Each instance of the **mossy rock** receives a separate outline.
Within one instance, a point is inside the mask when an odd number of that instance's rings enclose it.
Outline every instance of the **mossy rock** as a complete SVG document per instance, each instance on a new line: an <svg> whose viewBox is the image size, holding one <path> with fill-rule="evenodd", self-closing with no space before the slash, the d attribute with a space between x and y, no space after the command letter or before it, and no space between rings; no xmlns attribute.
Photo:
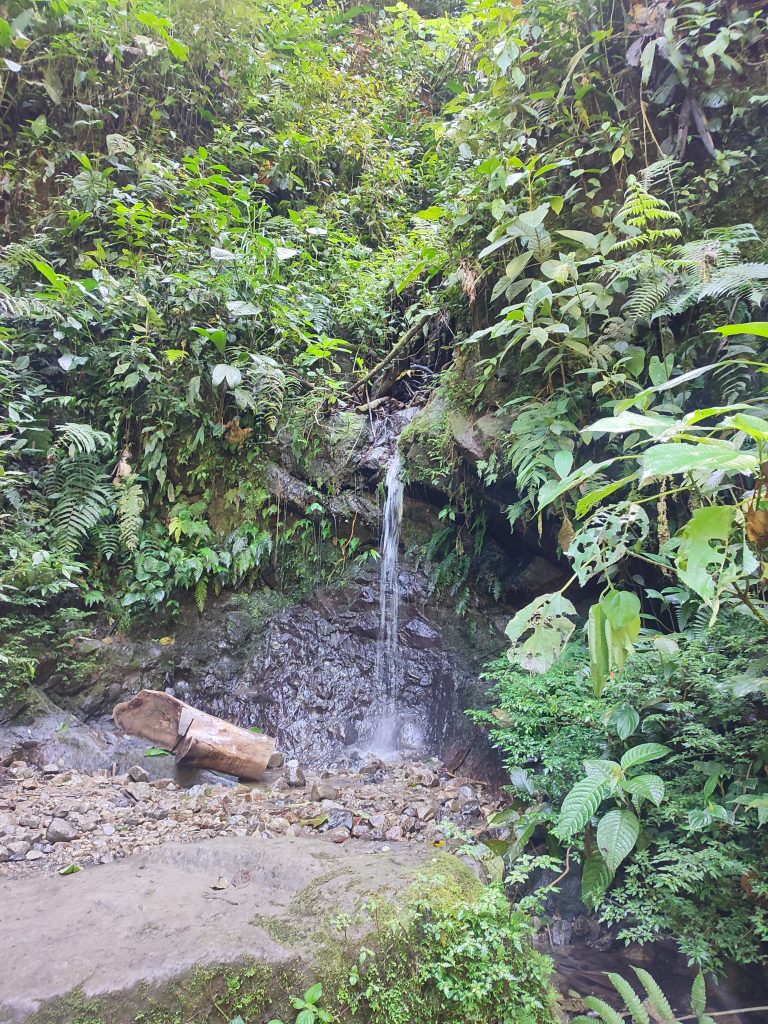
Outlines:
<svg viewBox="0 0 768 1024"><path fill-rule="evenodd" d="M0 970L0 1024L185 1024L242 1018L248 1024L295 1017L290 1001L314 983L323 986L322 1005L338 1020L371 1024L498 1024L509 1020L548 1024L555 1020L549 961L529 947L530 925L524 917L512 915L502 890L484 887L459 860L411 845L379 852L374 844L350 842L341 847L315 839L283 837L271 840L224 839L183 846L169 845L152 853L74 875L3 883L0 893L6 955Z"/></svg>

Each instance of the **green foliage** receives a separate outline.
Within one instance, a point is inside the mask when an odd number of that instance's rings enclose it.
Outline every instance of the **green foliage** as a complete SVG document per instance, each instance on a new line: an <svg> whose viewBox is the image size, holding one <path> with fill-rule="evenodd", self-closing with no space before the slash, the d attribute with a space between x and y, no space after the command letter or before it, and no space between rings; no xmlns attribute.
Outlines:
<svg viewBox="0 0 768 1024"><path fill-rule="evenodd" d="M479 886L474 893L456 886L450 878L435 871L420 883L418 895L414 895L396 920L384 905L374 903L369 910L377 924L377 945L362 950L339 994L349 1005L353 1018L391 1024L431 1022L438 1019L449 1024L479 1024L491 1020L510 1024L514 1021L549 1022L556 1018L548 984L552 963L531 947L532 932L528 914L511 908L501 885Z"/></svg>
<svg viewBox="0 0 768 1024"><path fill-rule="evenodd" d="M600 699L592 695L586 652L577 645L544 675L528 675L500 660L490 670L499 706L494 712L473 716L489 724L494 741L502 748L517 795L504 825L531 819L540 826L552 821L560 838L581 848L583 897L627 941L651 942L661 937L674 938L692 962L718 972L726 959L760 963L767 932L760 869L766 855L766 763L764 664L766 651L747 622L731 616L698 639L641 640L632 660L609 680Z"/></svg>
<svg viewBox="0 0 768 1024"><path fill-rule="evenodd" d="M649 1008L658 1024L670 1024L677 1019L664 992L656 980L645 969L632 967L646 994L642 998L626 979L615 973L610 973L608 977L623 1001L622 1011L618 1012L603 1000L593 996L586 997L585 1002L587 1006L603 1024L626 1024L627 1014L633 1024L649 1024L651 1018ZM699 1024L710 1024L712 1018L706 1014L706 984L702 974L698 973L694 979L690 1000L693 1015ZM573 1019L574 1024L584 1024L596 1018L587 1016L578 1016Z"/></svg>

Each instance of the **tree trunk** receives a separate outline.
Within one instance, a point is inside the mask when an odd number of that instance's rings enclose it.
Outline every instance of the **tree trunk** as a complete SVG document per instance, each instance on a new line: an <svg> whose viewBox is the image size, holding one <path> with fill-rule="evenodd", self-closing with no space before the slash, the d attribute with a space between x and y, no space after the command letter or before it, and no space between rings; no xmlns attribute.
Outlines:
<svg viewBox="0 0 768 1024"><path fill-rule="evenodd" d="M261 777L275 748L275 740L221 720L160 691L143 690L136 697L115 706L113 715L116 725L126 733L144 738L172 752L178 765L204 767L254 781Z"/></svg>

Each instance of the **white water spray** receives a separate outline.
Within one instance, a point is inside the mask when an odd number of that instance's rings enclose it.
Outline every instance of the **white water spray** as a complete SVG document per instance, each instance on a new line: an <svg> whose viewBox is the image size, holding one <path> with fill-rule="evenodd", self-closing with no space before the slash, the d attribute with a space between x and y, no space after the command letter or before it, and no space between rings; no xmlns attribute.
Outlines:
<svg viewBox="0 0 768 1024"><path fill-rule="evenodd" d="M393 753L397 750L397 737L398 725L396 701L401 672L398 639L398 629L400 594L398 581L399 569L399 546L403 507L404 486L401 476L400 454L396 451L388 466L385 482L386 491L380 554L380 614L375 667L377 725L371 748L380 754Z"/></svg>

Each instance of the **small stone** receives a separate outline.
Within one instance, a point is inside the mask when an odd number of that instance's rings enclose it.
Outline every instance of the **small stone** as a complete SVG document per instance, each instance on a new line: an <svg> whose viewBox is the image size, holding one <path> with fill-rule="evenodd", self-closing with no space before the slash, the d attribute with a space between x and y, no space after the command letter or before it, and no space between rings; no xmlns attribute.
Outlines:
<svg viewBox="0 0 768 1024"><path fill-rule="evenodd" d="M285 817L275 817L268 820L267 825L270 830L280 834L287 833L291 826L291 823Z"/></svg>
<svg viewBox="0 0 768 1024"><path fill-rule="evenodd" d="M148 783L144 782L130 782L124 788L124 793L136 802L141 802L149 799L152 791ZM192 789L189 793L192 794Z"/></svg>
<svg viewBox="0 0 768 1024"><path fill-rule="evenodd" d="M128 771L128 776L133 782L140 783L147 783L150 779L149 773L142 767L138 765L133 765Z"/></svg>
<svg viewBox="0 0 768 1024"><path fill-rule="evenodd" d="M285 757L283 753L279 751L274 751L269 759L268 766L269 769L278 769L284 766L285 762Z"/></svg>
<svg viewBox="0 0 768 1024"><path fill-rule="evenodd" d="M471 786L463 785L458 789L457 793L457 797L461 799L470 800L475 798L475 794Z"/></svg>
<svg viewBox="0 0 768 1024"><path fill-rule="evenodd" d="M477 818L481 816L481 809L479 801L475 799L469 799L471 800L466 800L461 803L461 815L468 818Z"/></svg>
<svg viewBox="0 0 768 1024"><path fill-rule="evenodd" d="M343 827L337 827L327 831L325 835L330 838L333 842L342 843L349 839L350 835L350 830Z"/></svg>
<svg viewBox="0 0 768 1024"><path fill-rule="evenodd" d="M312 784L310 796L313 801L336 800L339 794L338 788L324 781L316 781Z"/></svg>
<svg viewBox="0 0 768 1024"><path fill-rule="evenodd" d="M35 791L38 787L38 783L32 778L25 778L21 784L21 788L26 791Z"/></svg>
<svg viewBox="0 0 768 1024"><path fill-rule="evenodd" d="M59 766L55 763L50 763L43 766L42 771L44 775L54 775L58 774L59 770Z"/></svg>
<svg viewBox="0 0 768 1024"><path fill-rule="evenodd" d="M348 830L352 829L354 821L353 816L351 812L342 808L330 810L328 816L326 830L333 830L339 827L342 827Z"/></svg>
<svg viewBox="0 0 768 1024"><path fill-rule="evenodd" d="M45 859L45 855L42 851L33 849L26 854L25 861L35 861Z"/></svg>
<svg viewBox="0 0 768 1024"><path fill-rule="evenodd" d="M102 824L101 829L102 833L106 836L111 836L115 834L115 826L109 823L104 823L106 824Z"/></svg>
<svg viewBox="0 0 768 1024"><path fill-rule="evenodd" d="M371 830L367 825L359 824L352 828L351 833L352 837L360 839L367 838L371 834Z"/></svg>
<svg viewBox="0 0 768 1024"><path fill-rule="evenodd" d="M9 860L11 856L9 849L5 846L0 846L0 862L5 862Z"/></svg>
<svg viewBox="0 0 768 1024"><path fill-rule="evenodd" d="M10 859L17 860L24 858L31 848L31 844L25 841L17 840L7 844L7 848L10 854Z"/></svg>
<svg viewBox="0 0 768 1024"><path fill-rule="evenodd" d="M306 778L304 773L297 760L292 760L287 762L284 774L284 778L288 785L293 788L298 788L306 786Z"/></svg>
<svg viewBox="0 0 768 1024"><path fill-rule="evenodd" d="M283 793L288 791L290 787L288 783L285 778L281 777L274 782L270 788L270 791L276 793Z"/></svg>
<svg viewBox="0 0 768 1024"><path fill-rule="evenodd" d="M369 817L369 823L371 828L383 830L386 824L386 816L383 814L374 814Z"/></svg>
<svg viewBox="0 0 768 1024"><path fill-rule="evenodd" d="M393 841L399 840L403 838L403 829L399 826L394 826L387 830L384 837L388 840Z"/></svg>
<svg viewBox="0 0 768 1024"><path fill-rule="evenodd" d="M47 841L51 843L69 842L77 838L79 834L78 829L68 821L61 818L54 818L48 827L46 834Z"/></svg>

